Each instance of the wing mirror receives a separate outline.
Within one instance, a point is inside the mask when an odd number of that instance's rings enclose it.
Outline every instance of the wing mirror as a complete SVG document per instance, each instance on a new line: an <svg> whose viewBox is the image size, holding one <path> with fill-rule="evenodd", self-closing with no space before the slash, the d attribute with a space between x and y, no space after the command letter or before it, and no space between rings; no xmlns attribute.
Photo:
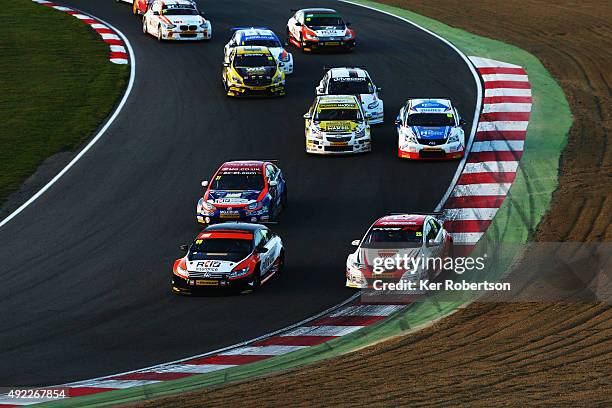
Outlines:
<svg viewBox="0 0 612 408"><path fill-rule="evenodd" d="M316 90L317 95L324 95L324 91L323 87L317 87Z"/></svg>
<svg viewBox="0 0 612 408"><path fill-rule="evenodd" d="M158 11L154 11L153 14L153 15L158 16L160 15Z"/></svg>
<svg viewBox="0 0 612 408"><path fill-rule="evenodd" d="M304 114L303 117L305 119L311 119L312 117L311 113L307 112L309 113Z"/></svg>
<svg viewBox="0 0 612 408"><path fill-rule="evenodd" d="M380 92L384 89L381 87L377 87L376 90L377 88L377 92Z"/></svg>
<svg viewBox="0 0 612 408"><path fill-rule="evenodd" d="M295 22L295 26L302 26L302 23L301 23L297 21Z"/></svg>
<svg viewBox="0 0 612 408"><path fill-rule="evenodd" d="M353 240L351 243L352 246L359 246L360 244L360 240Z"/></svg>
<svg viewBox="0 0 612 408"><path fill-rule="evenodd" d="M438 244L435 239L431 239L427 240L427 247L437 246Z"/></svg>
<svg viewBox="0 0 612 408"><path fill-rule="evenodd" d="M465 126L466 125L466 121L464 119L460 119L459 121L459 125L461 126Z"/></svg>
<svg viewBox="0 0 612 408"><path fill-rule="evenodd" d="M223 62L223 67L229 67L230 66L229 62Z"/></svg>
<svg viewBox="0 0 612 408"><path fill-rule="evenodd" d="M396 126L400 126L401 125L401 121L400 119L396 119L394 122Z"/></svg>
<svg viewBox="0 0 612 408"><path fill-rule="evenodd" d="M179 247L181 251L186 252L188 251L188 245L186 244L182 244L184 245L180 245L180 247Z"/></svg>
<svg viewBox="0 0 612 408"><path fill-rule="evenodd" d="M203 187L207 187L209 184L210 183L206 180L205 180L201 182L201 186Z"/></svg>
<svg viewBox="0 0 612 408"><path fill-rule="evenodd" d="M278 185L278 182L276 180L272 180L268 182L268 185L272 187L274 187Z"/></svg>

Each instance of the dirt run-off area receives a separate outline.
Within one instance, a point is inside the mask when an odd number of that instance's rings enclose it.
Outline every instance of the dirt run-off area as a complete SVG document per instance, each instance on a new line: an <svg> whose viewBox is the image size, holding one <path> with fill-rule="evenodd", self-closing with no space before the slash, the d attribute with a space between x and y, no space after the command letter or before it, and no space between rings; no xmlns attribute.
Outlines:
<svg viewBox="0 0 612 408"><path fill-rule="evenodd" d="M612 308L606 303L549 302L545 303L476 303L422 331L387 341L339 358L263 378L142 403L137 406L225 407L230 406L289 406L294 407L333 406L520 406L529 405L560 406L612 406ZM535 235L535 241L612 242L612 143L609 138L611 124L612 40L612 1L518 0L504 2L497 0L385 0L388 4L399 6L471 32L519 46L537 56L563 88L574 116L574 123L561 162L558 191L554 195L552 205Z"/></svg>

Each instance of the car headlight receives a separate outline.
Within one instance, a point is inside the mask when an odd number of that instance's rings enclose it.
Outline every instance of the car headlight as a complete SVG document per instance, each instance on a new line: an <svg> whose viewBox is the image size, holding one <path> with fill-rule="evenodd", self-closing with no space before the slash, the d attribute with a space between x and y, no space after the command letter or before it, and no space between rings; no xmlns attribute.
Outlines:
<svg viewBox="0 0 612 408"><path fill-rule="evenodd" d="M460 141L459 134L459 132L454 132L449 136L448 143L456 143Z"/></svg>
<svg viewBox="0 0 612 408"><path fill-rule="evenodd" d="M404 137L406 142L409 143L418 143L415 135L410 130L406 128L404 131Z"/></svg>
<svg viewBox="0 0 612 408"><path fill-rule="evenodd" d="M230 273L229 278L236 278L244 276L248 274L249 272L249 267L244 268L235 270Z"/></svg>
<svg viewBox="0 0 612 408"><path fill-rule="evenodd" d="M166 24L163 26L167 29L172 29L176 28L176 25L172 24Z"/></svg>
<svg viewBox="0 0 612 408"><path fill-rule="evenodd" d="M238 76L230 72L228 75L228 77L229 81L234 82L240 84L242 83L242 79Z"/></svg>
<svg viewBox="0 0 612 408"><path fill-rule="evenodd" d="M321 130L318 126L314 125L313 124L310 128L310 135L314 138L319 139L323 139L323 135Z"/></svg>
<svg viewBox="0 0 612 408"><path fill-rule="evenodd" d="M201 28L206 29L208 28L209 23L205 20L204 19L200 25Z"/></svg>
<svg viewBox="0 0 612 408"><path fill-rule="evenodd" d="M261 202L257 202L257 201L247 205L247 210L251 210L252 211L261 209L263 207L263 203Z"/></svg>
<svg viewBox="0 0 612 408"><path fill-rule="evenodd" d="M351 30L347 30L347 31L344 37L344 40L349 40L353 38L354 38L353 32Z"/></svg>
<svg viewBox="0 0 612 408"><path fill-rule="evenodd" d="M377 100L369 104L368 105L368 109L373 109L377 108L380 104L381 103Z"/></svg>
<svg viewBox="0 0 612 408"><path fill-rule="evenodd" d="M176 274L177 274L183 277L188 278L189 276L189 274L187 270L182 268L179 263L176 269Z"/></svg>
<svg viewBox="0 0 612 408"><path fill-rule="evenodd" d="M361 138L366 136L366 129L365 127L355 133L355 137L357 138Z"/></svg>
<svg viewBox="0 0 612 408"><path fill-rule="evenodd" d="M285 50L283 50L279 56L279 61L286 62L288 62L290 59L290 54Z"/></svg>
<svg viewBox="0 0 612 408"><path fill-rule="evenodd" d="M211 213L215 211L216 211L216 207L211 203L204 201L202 204L202 209L204 212Z"/></svg>
<svg viewBox="0 0 612 408"><path fill-rule="evenodd" d="M314 40L318 40L318 38L315 32L313 31L305 31L305 33L304 34L306 39Z"/></svg>
<svg viewBox="0 0 612 408"><path fill-rule="evenodd" d="M278 74L280 75L275 76L273 80L274 85L282 83L284 80L284 79L283 75Z"/></svg>

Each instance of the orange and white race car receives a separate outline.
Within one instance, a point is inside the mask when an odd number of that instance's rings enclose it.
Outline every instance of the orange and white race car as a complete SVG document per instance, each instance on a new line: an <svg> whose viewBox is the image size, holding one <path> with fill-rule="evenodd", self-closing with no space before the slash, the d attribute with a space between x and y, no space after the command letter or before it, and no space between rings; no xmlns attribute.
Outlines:
<svg viewBox="0 0 612 408"><path fill-rule="evenodd" d="M212 27L210 23L190 0L154 0L146 11L143 17L143 33L155 35L159 41L166 40L210 40L212 37Z"/></svg>
<svg viewBox="0 0 612 408"><path fill-rule="evenodd" d="M258 288L273 276L281 271L284 265L285 252L281 238L263 225L237 222L228 222L209 226L196 236L192 244L180 246L186 253L183 257L175 261L172 272L172 292L179 294L192 294L207 288L228 289L236 289L242 291L252 291Z"/></svg>

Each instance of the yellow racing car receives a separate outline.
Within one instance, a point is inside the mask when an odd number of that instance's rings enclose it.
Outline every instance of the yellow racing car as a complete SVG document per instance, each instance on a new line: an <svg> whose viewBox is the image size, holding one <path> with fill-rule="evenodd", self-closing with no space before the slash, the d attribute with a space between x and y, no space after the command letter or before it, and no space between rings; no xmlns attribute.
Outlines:
<svg viewBox="0 0 612 408"><path fill-rule="evenodd" d="M223 64L223 68L222 77L224 88L228 96L280 96L285 95L285 75L280 69L276 60L267 47L263 46L237 46L227 56Z"/></svg>

